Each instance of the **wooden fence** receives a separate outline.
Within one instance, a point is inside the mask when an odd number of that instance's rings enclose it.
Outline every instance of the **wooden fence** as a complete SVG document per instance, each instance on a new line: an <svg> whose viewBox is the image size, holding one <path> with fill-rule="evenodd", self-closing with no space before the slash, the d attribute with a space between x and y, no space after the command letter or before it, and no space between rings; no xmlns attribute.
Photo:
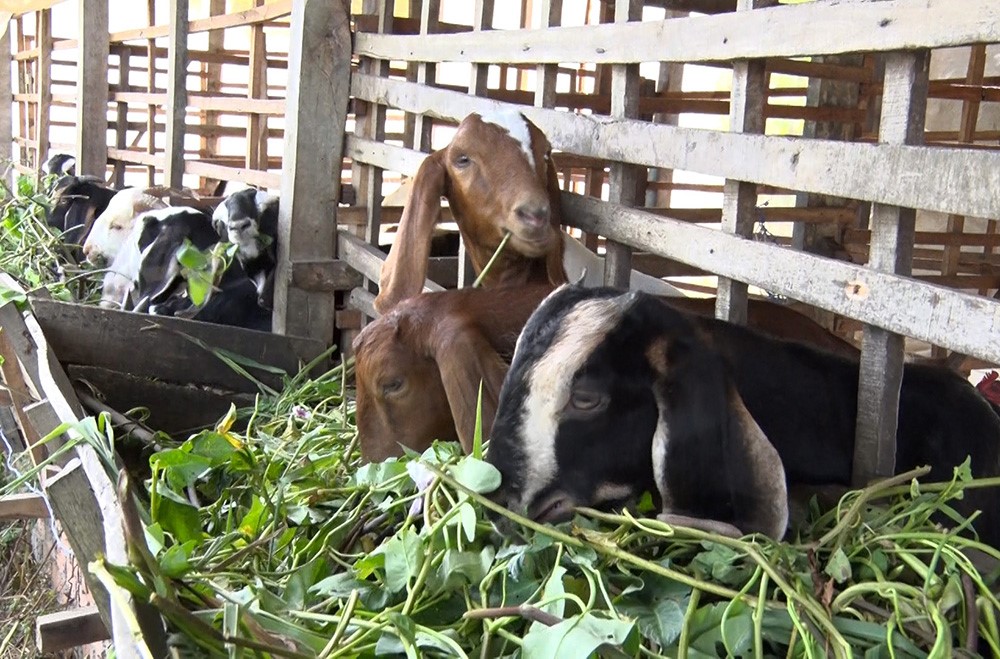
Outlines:
<svg viewBox="0 0 1000 659"><path fill-rule="evenodd" d="M103 171L114 181L141 174L150 182L190 185L208 194L217 180L237 180L282 191L276 330L331 341L369 315L381 260L380 239L399 216L399 201L384 198L466 114L515 105L544 130L557 150L567 219L591 247L607 250L609 283L622 283L630 266L663 276L718 275L718 314L742 320L749 285L811 305L843 333L864 326L858 479L890 470L904 335L994 364L1000 361L998 302L987 296L1000 286L997 187L1000 129L979 126L980 108L996 109L1000 78L989 70L986 44L1000 43L1000 8L988 0L898 0L782 5L766 0L529 0L457 2L446 0L354 0L280 0L228 13L225 0L211 0L207 17L191 17L186 0L169 0L168 20L157 21L156 1L147 0L145 25L109 33L106 0L79 0L84 40L52 37L50 9L16 19L10 36L15 47L16 159L23 171L33 171L51 147L52 108L73 105L83 172ZM964 71L931 79L928 66L953 46L970 46ZM725 92L683 84L693 66L733 78ZM461 256L436 263L435 279L447 285L466 280ZM923 125L928 101L962 117L954 126ZM769 242L749 240L760 221L791 228ZM917 226L915 209L944 214L945 226ZM73 68L76 79L52 85L53 61ZM226 33L251 29L248 49L227 44ZM728 128L693 127L714 117L728 117ZM239 140L239 152L221 152L228 137ZM225 80L221 67L241 72Z"/></svg>

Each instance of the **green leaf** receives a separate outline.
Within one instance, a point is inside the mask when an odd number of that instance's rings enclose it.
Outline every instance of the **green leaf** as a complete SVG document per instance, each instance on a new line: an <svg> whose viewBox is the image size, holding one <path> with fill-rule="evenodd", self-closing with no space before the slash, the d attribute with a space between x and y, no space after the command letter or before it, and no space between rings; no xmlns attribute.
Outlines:
<svg viewBox="0 0 1000 659"><path fill-rule="evenodd" d="M552 570L546 582L541 595L542 602L538 607L553 615L561 617L564 615L565 605L565 586L563 580L567 570L558 564Z"/></svg>
<svg viewBox="0 0 1000 659"><path fill-rule="evenodd" d="M832 554L823 571L832 578L839 584L846 582L851 577L852 571L851 565L849 560L842 548L838 547Z"/></svg>
<svg viewBox="0 0 1000 659"><path fill-rule="evenodd" d="M199 513L197 509L189 504L181 503L169 497L164 496L160 500L157 510L157 516L153 521L159 524L163 530L173 535L178 542L183 543L193 540L200 540L204 535L201 528Z"/></svg>
<svg viewBox="0 0 1000 659"><path fill-rule="evenodd" d="M470 456L463 459L451 469L451 475L460 483L475 492L480 494L492 492L500 485L501 475L498 469L492 465Z"/></svg>
<svg viewBox="0 0 1000 659"><path fill-rule="evenodd" d="M409 579L416 576L420 569L424 555L423 543L420 537L412 528L408 528L390 539L384 544L386 587L392 592L398 592L405 588Z"/></svg>
<svg viewBox="0 0 1000 659"><path fill-rule="evenodd" d="M619 612L636 619L641 635L663 647L669 646L677 640L683 624L691 589L687 586L658 575L646 574L642 589L624 597L616 607Z"/></svg>
<svg viewBox="0 0 1000 659"><path fill-rule="evenodd" d="M597 617L591 613L579 615L548 628L540 623L534 623L523 640L522 651L522 659L580 659L588 657L602 645L619 646L624 643L634 627L634 623Z"/></svg>
<svg viewBox="0 0 1000 659"><path fill-rule="evenodd" d="M151 456L150 463L163 471L164 475L171 487L180 490L194 483L211 467L211 462L205 458L180 449L169 449Z"/></svg>
<svg viewBox="0 0 1000 659"><path fill-rule="evenodd" d="M283 595L284 600L292 610L305 610L310 604L307 595L317 583L328 575L330 570L326 560L321 555L312 560L293 571L288 580Z"/></svg>
<svg viewBox="0 0 1000 659"><path fill-rule="evenodd" d="M189 541L179 545L174 545L168 548L159 559L160 565L162 570L165 575L173 578L182 578L191 568L189 560L191 550L193 550L197 543L193 541Z"/></svg>
<svg viewBox="0 0 1000 659"><path fill-rule="evenodd" d="M483 449L482 445L483 441L482 432L482 407L483 383L480 379L477 400L477 409L473 441L473 448L472 455L475 459L482 460L483 456Z"/></svg>
<svg viewBox="0 0 1000 659"><path fill-rule="evenodd" d="M461 526L467 541L472 542L475 537L476 526L477 518L475 510L468 502L463 502L459 508L459 517Z"/></svg>

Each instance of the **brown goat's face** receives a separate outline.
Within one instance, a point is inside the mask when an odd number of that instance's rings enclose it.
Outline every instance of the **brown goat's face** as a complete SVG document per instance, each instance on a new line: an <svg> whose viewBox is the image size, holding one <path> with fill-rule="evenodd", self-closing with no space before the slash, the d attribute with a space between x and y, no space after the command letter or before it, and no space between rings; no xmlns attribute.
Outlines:
<svg viewBox="0 0 1000 659"><path fill-rule="evenodd" d="M428 438L456 440L456 431L438 368L433 359L416 351L399 337L405 330L398 315L391 313L367 325L354 341L356 384L356 417L363 460L375 462L402 455L401 445L421 452L429 446Z"/></svg>
<svg viewBox="0 0 1000 659"><path fill-rule="evenodd" d="M487 258L497 246L506 232L512 233L509 246L523 255L532 258L544 256L559 246L558 220L550 202L549 177L551 147L542 132L519 113L510 112L484 118L477 114L471 114L462 121L446 151L443 163L448 172L449 186L447 193L450 201L467 222L477 225L462 233L479 237L490 236L490 245L480 245Z"/></svg>

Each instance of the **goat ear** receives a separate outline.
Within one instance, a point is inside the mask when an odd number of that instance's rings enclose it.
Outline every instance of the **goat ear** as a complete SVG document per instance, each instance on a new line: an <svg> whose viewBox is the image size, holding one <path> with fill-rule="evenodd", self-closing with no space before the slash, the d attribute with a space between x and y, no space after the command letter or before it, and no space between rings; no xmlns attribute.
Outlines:
<svg viewBox="0 0 1000 659"><path fill-rule="evenodd" d="M720 355L695 337L686 337L656 345L646 353L657 375L654 392L659 410L658 428L653 443L654 471L663 502L663 513L660 517L666 521L698 526L702 528L725 533L727 527L742 534L759 532L779 540L784 535L788 520L788 505L784 469L778 453L749 413L728 375L724 361Z"/></svg>
<svg viewBox="0 0 1000 659"><path fill-rule="evenodd" d="M554 161L550 149L546 154L548 195L550 200L551 216L551 222L555 230L561 232L561 190L559 184ZM556 249L551 251L546 257L546 269L548 277L550 283L556 286L568 282L563 262L564 254L564 243L561 239Z"/></svg>
<svg viewBox="0 0 1000 659"><path fill-rule="evenodd" d="M447 173L444 161L446 151L442 150L432 154L425 159L414 178L409 197L400 220L397 234L381 270L379 286L380 291L374 302L375 308L381 313L386 313L402 300L419 294L422 290L427 271L433 230L439 219L441 198L446 193Z"/></svg>
<svg viewBox="0 0 1000 659"><path fill-rule="evenodd" d="M441 378L462 447L467 454L472 452L478 405L479 389L482 382L482 403L481 414L483 439L488 438L495 418L500 389L508 367L497 352L481 334L465 326L439 330L431 351L440 371Z"/></svg>

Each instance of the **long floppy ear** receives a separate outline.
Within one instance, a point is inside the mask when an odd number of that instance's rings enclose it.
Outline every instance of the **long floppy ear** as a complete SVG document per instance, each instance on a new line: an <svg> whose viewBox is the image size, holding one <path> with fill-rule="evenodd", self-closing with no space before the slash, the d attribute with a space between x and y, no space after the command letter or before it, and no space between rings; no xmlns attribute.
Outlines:
<svg viewBox="0 0 1000 659"><path fill-rule="evenodd" d="M398 232L380 272L379 293L374 302L375 307L381 314L391 310L399 301L419 294L422 290L427 271L433 230L439 219L441 198L446 193L447 173L444 163L445 149L432 154L425 159L413 180L409 198L401 216Z"/></svg>
<svg viewBox="0 0 1000 659"><path fill-rule="evenodd" d="M547 188L550 201L551 216L551 223L556 231L562 232L561 225L561 191L558 180L555 163L550 150L546 152L547 176ZM564 254L564 241L560 240L557 248L548 253L546 257L546 269L548 277L550 283L557 286L568 282L563 262Z"/></svg>
<svg viewBox="0 0 1000 659"><path fill-rule="evenodd" d="M477 412L480 383L482 383L482 403L481 414L483 439L488 438L495 418L500 389L508 367L498 353L477 330L462 325L440 328L433 340L432 356L436 361L461 444L466 453L472 452Z"/></svg>
<svg viewBox="0 0 1000 659"><path fill-rule="evenodd" d="M788 503L783 465L777 452L748 412L729 375L723 358L695 335L661 341L647 354L658 375L654 389L659 411L658 427L653 444L654 471L663 502L662 520L681 525L693 526L729 535L759 532L776 539L783 537L788 521Z"/></svg>

